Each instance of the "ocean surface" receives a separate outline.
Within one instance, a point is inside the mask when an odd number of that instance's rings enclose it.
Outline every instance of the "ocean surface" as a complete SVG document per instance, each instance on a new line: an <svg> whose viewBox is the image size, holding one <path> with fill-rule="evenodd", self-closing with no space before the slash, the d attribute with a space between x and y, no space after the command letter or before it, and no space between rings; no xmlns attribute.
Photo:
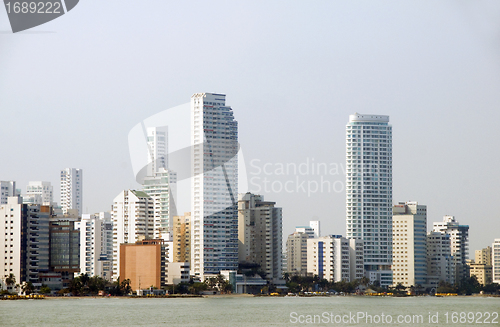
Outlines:
<svg viewBox="0 0 500 327"><path fill-rule="evenodd" d="M73 298L34 300L0 301L0 326L192 326L289 326L296 325L319 326L407 326L411 325L426 326L489 326L500 325L500 298L474 297L409 297L405 298L340 296L328 297L227 297L189 298Z"/></svg>

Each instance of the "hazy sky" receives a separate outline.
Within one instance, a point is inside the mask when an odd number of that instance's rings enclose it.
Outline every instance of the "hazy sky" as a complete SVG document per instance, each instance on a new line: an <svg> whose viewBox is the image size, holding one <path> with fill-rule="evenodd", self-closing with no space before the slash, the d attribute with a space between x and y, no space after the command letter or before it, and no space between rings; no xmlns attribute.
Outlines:
<svg viewBox="0 0 500 327"><path fill-rule="evenodd" d="M59 170L66 167L84 168L84 211L91 213L110 209L114 197L124 188L136 188L128 148L128 133L137 123L168 108L187 103L194 92L224 92L239 124L239 140L245 156L248 176L256 182L267 178L274 186L326 181L336 185L336 191L303 192L300 187L292 192L260 192L283 208L283 235L291 233L296 225L304 225L315 216L321 221L323 234L345 234L345 194L343 190L345 159L345 127L349 115L357 112L389 115L393 129L393 202L413 200L428 206L428 227L446 215L454 215L461 223L470 225L470 252L491 244L494 238L500 238L500 215L496 208L500 194L500 127L500 1L492 1L165 1L83 0L71 12L53 21L22 33L11 34L5 9L0 8L0 154L0 180L15 180L24 191L29 180L45 180L53 182L59 202ZM266 174L259 169L314 162L340 167L339 173L295 175L291 172Z"/></svg>

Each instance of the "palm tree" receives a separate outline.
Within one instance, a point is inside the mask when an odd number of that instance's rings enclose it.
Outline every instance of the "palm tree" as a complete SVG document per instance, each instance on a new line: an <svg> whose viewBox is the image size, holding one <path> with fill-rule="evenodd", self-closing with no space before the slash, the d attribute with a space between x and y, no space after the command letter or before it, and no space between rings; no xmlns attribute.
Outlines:
<svg viewBox="0 0 500 327"><path fill-rule="evenodd" d="M6 277L5 282L8 288L11 286L16 284L16 279L14 274L12 273L11 273Z"/></svg>
<svg viewBox="0 0 500 327"><path fill-rule="evenodd" d="M32 283L30 282L26 282L28 283L23 284L22 289L23 292L27 295L31 294L35 289Z"/></svg>

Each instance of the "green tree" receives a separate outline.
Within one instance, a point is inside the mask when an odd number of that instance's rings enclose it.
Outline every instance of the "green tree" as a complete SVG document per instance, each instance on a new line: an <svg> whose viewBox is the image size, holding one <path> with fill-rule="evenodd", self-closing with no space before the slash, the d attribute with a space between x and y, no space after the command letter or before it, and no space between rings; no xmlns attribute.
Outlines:
<svg viewBox="0 0 500 327"><path fill-rule="evenodd" d="M130 279L124 279L120 284L120 291L122 295L129 295L131 292L132 294L132 289L130 285L131 281Z"/></svg>
<svg viewBox="0 0 500 327"><path fill-rule="evenodd" d="M233 292L233 287L231 283L230 285L230 283L226 281L223 286L223 292L227 294Z"/></svg>
<svg viewBox="0 0 500 327"><path fill-rule="evenodd" d="M50 294L51 292L50 286L49 288L47 285L42 285L42 287L41 287L39 292L42 294Z"/></svg>

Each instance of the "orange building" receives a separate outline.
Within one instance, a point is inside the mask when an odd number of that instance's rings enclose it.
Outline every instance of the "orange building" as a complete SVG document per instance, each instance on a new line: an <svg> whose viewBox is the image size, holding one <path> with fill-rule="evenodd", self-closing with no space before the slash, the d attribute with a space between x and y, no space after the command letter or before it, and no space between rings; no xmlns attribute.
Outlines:
<svg viewBox="0 0 500 327"><path fill-rule="evenodd" d="M120 280L130 279L132 290L144 289L152 286L159 289L165 284L164 276L162 276L162 270L165 271L164 253L165 255L165 245L163 240L158 239L152 240L145 240L134 243L120 244L120 271L121 273Z"/></svg>

